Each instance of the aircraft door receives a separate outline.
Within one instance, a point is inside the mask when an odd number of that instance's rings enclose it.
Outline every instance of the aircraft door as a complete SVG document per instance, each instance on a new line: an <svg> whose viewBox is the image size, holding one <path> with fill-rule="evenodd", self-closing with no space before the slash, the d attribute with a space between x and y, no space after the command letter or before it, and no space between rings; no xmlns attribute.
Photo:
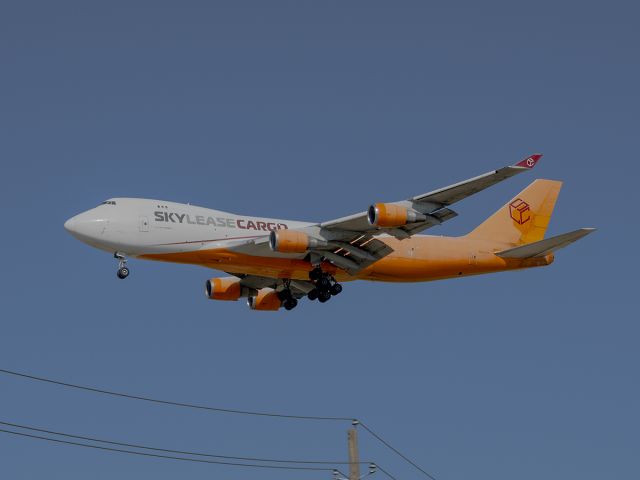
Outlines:
<svg viewBox="0 0 640 480"><path fill-rule="evenodd" d="M148 217L146 216L139 216L139 231L142 232L148 232L149 230L149 224Z"/></svg>

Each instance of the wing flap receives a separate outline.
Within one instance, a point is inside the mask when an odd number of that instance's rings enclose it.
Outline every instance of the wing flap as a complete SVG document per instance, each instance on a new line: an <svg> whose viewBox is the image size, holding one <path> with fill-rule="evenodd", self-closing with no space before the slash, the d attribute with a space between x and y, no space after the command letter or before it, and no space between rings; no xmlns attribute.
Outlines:
<svg viewBox="0 0 640 480"><path fill-rule="evenodd" d="M438 225L457 216L458 213L448 208L442 208L428 215L427 221L410 224L400 228L409 236L436 225Z"/></svg>
<svg viewBox="0 0 640 480"><path fill-rule="evenodd" d="M392 248L382 241L369 235L360 235L350 242L334 242L339 248L332 251L317 251L317 253L323 256L336 265L353 275L357 273L392 252Z"/></svg>
<svg viewBox="0 0 640 480"><path fill-rule="evenodd" d="M495 253L495 255L504 258L523 259L537 257L542 257L548 254L565 247L593 232L595 228L583 228L577 230L517 247L505 250Z"/></svg>
<svg viewBox="0 0 640 480"><path fill-rule="evenodd" d="M284 287L283 280L276 278L227 272L239 278L242 286L255 290L259 290L265 288L271 288L275 290L282 290ZM299 299L305 296L310 290L314 288L314 284L310 281L296 280L291 280L289 287L295 299Z"/></svg>

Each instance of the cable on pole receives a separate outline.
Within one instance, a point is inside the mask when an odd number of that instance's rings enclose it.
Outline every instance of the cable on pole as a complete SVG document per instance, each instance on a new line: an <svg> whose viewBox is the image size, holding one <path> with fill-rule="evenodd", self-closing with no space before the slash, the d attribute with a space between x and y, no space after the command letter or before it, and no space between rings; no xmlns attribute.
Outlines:
<svg viewBox="0 0 640 480"><path fill-rule="evenodd" d="M187 451L153 447L138 444L107 440L97 438L66 433L41 428L3 421L0 421L0 425L43 433L70 438L125 447L184 455L198 456L231 460L239 460L270 463L305 464L334 465L348 465L350 462L340 461L316 461L294 460L235 456L213 454L198 452ZM370 462L359 462L362 463L372 463Z"/></svg>
<svg viewBox="0 0 640 480"><path fill-rule="evenodd" d="M360 425L375 438L388 448L425 475L432 480L437 480L433 475L426 471L402 453L391 445L381 437L369 428L364 422L360 421Z"/></svg>
<svg viewBox="0 0 640 480"><path fill-rule="evenodd" d="M395 477L386 470L383 468L378 464L376 464L378 469L379 470L388 477L392 480L397 480L397 478Z"/></svg>
<svg viewBox="0 0 640 480"><path fill-rule="evenodd" d="M327 467L309 467L295 466L273 465L265 465L245 463L239 463L211 460L191 458L157 454L103 446L65 440L3 429L0 429L0 432L13 435L63 444L95 449L100 450L135 455L173 460L200 463L253 468L277 469L288 470L311 471L332 471L332 469Z"/></svg>
<svg viewBox="0 0 640 480"><path fill-rule="evenodd" d="M218 412L223 413L301 420L330 421L350 421L354 426L359 424L370 434L388 448L431 480L437 480L436 477L425 470L378 435L362 421L352 417L321 416L284 414L280 413L243 410L208 406L153 398L75 384L32 375L6 369L0 369L0 373L51 384L86 391L124 398L149 402L159 404ZM384 473L393 478L391 475L381 469Z"/></svg>
<svg viewBox="0 0 640 480"><path fill-rule="evenodd" d="M103 394L130 399L138 400L161 404L225 413L269 417L285 418L289 419L304 420L335 421L352 421L354 417L309 416L311 415L296 415L268 412L263 412L233 409L209 406L166 400L158 399L142 396L85 386L54 380L5 369L0 369L0 373L28 379L91 392Z"/></svg>

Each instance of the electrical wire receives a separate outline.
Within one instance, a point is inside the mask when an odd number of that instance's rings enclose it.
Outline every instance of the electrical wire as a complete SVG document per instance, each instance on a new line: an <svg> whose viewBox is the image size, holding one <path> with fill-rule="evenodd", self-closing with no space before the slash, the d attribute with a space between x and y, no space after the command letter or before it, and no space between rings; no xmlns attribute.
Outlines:
<svg viewBox="0 0 640 480"><path fill-rule="evenodd" d="M391 445L381 437L373 431L365 424L362 422L359 424L369 433L375 438L403 459L425 475L432 480L436 480L436 478L431 474L423 469L418 465L398 450Z"/></svg>
<svg viewBox="0 0 640 480"><path fill-rule="evenodd" d="M182 457L142 452L116 448L58 439L37 435L3 429L0 429L0 432L25 437L64 444L106 451L158 458L190 462L242 467L290 470L309 471L332 471L333 469L325 467L303 467L276 465L265 465L245 463L240 463Z"/></svg>
<svg viewBox="0 0 640 480"><path fill-rule="evenodd" d="M190 462L254 468L265 468L291 470L316 471L336 471L346 478L348 478L341 470L322 467L300 467L246 464L196 459L166 455L138 452L130 450L93 445L77 442L68 441L36 435L13 431L0 428L0 432L13 435L68 445L95 449L105 451L135 455L148 457ZM376 468L392 480L398 480L394 476L378 464L376 464ZM152 450L178 453L179 451L141 447L136 446L136 448L147 448ZM15 425L16 427L38 431L45 431L43 430L22 426ZM101 440L91 440L98 442L109 443L119 445L127 445L114 442L110 442ZM54 434L76 438L85 438L67 434L59 433ZM14 425L7 422L0 422L2 425ZM199 455L201 454L189 453L191 455Z"/></svg>
<svg viewBox="0 0 640 480"><path fill-rule="evenodd" d="M150 447L134 444L104 440L95 438L75 435L32 427L8 422L0 421L1 425L55 435L101 443L169 453L230 459L249 460L267 462L318 464L331 464L338 465L351 463L349 462L307 461L262 459L250 457L234 457L199 453L193 452ZM76 442L65 441L53 438L0 429L0 432L59 443L115 452L175 460L199 462L198 460L181 457L176 457L164 455L148 454L122 449L104 447ZM248 464L240 464L229 462L201 461L205 463L258 468L273 468L314 471L336 471L345 478L349 478L340 469L320 468L288 467ZM378 470L392 480L398 480L392 474L375 462L358 462L362 464L374 464ZM366 478L374 473L368 473Z"/></svg>
<svg viewBox="0 0 640 480"><path fill-rule="evenodd" d="M279 418L299 420L334 421L350 421L354 424L360 424L370 434L376 439L403 459L431 480L437 480L436 477L425 470L377 434L363 422L352 417L310 416L312 415L294 415L269 412L260 412L216 407L165 400L135 395L69 383L10 370L4 369L0 369L0 373L37 381L66 387L124 398L137 400L160 404L225 413Z"/></svg>
<svg viewBox="0 0 640 480"><path fill-rule="evenodd" d="M60 432L37 427L18 424L4 421L0 421L0 425L65 437L94 442L147 450L185 455L197 456L226 459L231 460L239 460L270 463L305 464L334 465L347 465L351 462L343 461L316 461L294 460L264 458L222 455L197 452L177 450L153 447L137 444L114 441ZM361 461L360 464L367 464L373 462L367 462Z"/></svg>
<svg viewBox="0 0 640 480"><path fill-rule="evenodd" d="M388 477L393 480L397 480L397 478L395 477L386 470L381 467L380 465L376 464L377 469L379 470Z"/></svg>
<svg viewBox="0 0 640 480"><path fill-rule="evenodd" d="M352 421L354 417L339 417L321 416L295 415L267 412L262 412L242 410L207 406L174 401L164 400L118 392L64 382L4 369L0 369L1 373L66 387L119 397L144 401L161 404L226 413L247 415L305 420L338 421Z"/></svg>

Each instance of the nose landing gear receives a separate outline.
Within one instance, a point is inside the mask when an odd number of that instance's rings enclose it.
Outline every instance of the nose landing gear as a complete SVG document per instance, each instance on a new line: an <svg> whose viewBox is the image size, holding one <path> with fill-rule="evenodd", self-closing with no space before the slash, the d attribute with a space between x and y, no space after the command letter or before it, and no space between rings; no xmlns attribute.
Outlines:
<svg viewBox="0 0 640 480"><path fill-rule="evenodd" d="M342 286L330 275L324 272L319 267L315 267L309 274L309 278L313 282L315 286L307 295L308 299L312 301L318 299L320 303L325 303L333 296L340 294L342 291Z"/></svg>
<svg viewBox="0 0 640 480"><path fill-rule="evenodd" d="M119 266L118 264L117 277L123 279L128 278L130 271L126 265L127 261L125 256L119 252L114 252L114 258L118 259Z"/></svg>

